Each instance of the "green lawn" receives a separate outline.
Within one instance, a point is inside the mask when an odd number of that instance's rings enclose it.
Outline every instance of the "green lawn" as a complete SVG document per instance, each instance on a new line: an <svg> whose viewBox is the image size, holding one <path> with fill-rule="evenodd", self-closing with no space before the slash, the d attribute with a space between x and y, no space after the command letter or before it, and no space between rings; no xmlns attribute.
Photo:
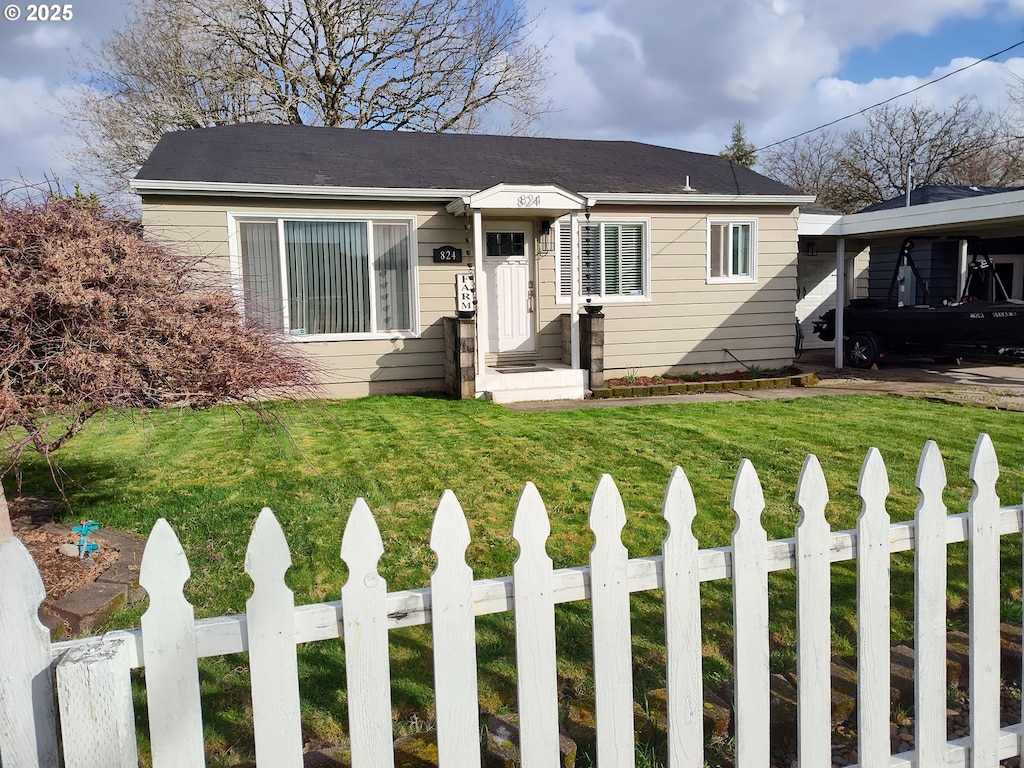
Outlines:
<svg viewBox="0 0 1024 768"><path fill-rule="evenodd" d="M509 575L517 550L510 531L516 499L525 481L535 482L551 515L552 535L547 548L557 567L586 564L592 540L587 527L588 499L601 473L611 473L628 510L624 539L632 557L657 554L666 531L659 510L671 467L684 468L698 502L697 535L703 547L727 545L734 524L729 502L735 470L743 457L754 461L768 504L762 519L771 539L792 536L799 512L792 499L805 454L818 455L830 488L829 520L835 530L853 527L861 505L855 487L867 448L878 447L887 463L892 491L888 507L893 521L912 518L918 495L913 483L924 441L935 438L946 460L949 512L964 512L972 489L966 473L978 433L991 434L1002 467L998 488L1003 504L1019 503L1024 489L1024 418L1019 414L880 397L822 397L782 401L605 408L556 413L515 413L489 403L422 397L377 397L354 401L278 406L276 428L230 409L97 418L59 454L75 519L90 518L107 527L146 534L158 517L167 517L189 556L193 576L186 589L199 617L243 611L251 586L242 568L249 530L262 505L274 508L289 540L294 564L287 577L300 603L337 599L346 573L338 554L341 532L355 497L364 497L375 514L386 546L380 567L392 590L427 586L434 559L428 543L433 511L444 488L453 489L467 514L473 540L466 555L478 578ZM246 659L242 656L207 661L202 669L213 764L230 764L251 752L251 734L245 722ZM341 643L306 645L300 654L305 731L330 743L343 737L346 722ZM432 717L432 679L428 631L418 628L393 632L394 703L400 730ZM514 650L510 613L480 619L481 697L486 710L514 709ZM558 615L561 687L566 697L588 693L590 647L588 606L564 605ZM649 593L633 596L637 691L658 687L664 661L659 594ZM729 676L730 607L727 583L705 585L706 676L712 680ZM782 670L792 664L793 574L772 575L773 665ZM835 649L848 654L854 645L852 567L835 566ZM951 622L963 622L965 549L951 547ZM37 460L25 467L25 493L55 494L46 466ZM905 640L912 630L912 596L894 597L894 636ZM1020 584L1020 537L1010 537L1003 549L1008 585ZM914 563L909 552L894 557L893 578L906 586ZM1019 616L1020 587L1006 586L1004 600L1009 614ZM137 624L141 606L113 617L111 626Z"/></svg>

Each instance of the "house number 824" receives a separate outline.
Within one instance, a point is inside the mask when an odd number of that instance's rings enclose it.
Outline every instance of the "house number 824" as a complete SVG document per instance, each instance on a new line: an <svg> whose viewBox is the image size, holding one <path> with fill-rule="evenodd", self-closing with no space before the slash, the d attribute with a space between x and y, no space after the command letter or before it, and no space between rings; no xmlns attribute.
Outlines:
<svg viewBox="0 0 1024 768"><path fill-rule="evenodd" d="M519 208L534 207L541 207L541 197L539 194L527 195L520 195L517 199L517 205Z"/></svg>

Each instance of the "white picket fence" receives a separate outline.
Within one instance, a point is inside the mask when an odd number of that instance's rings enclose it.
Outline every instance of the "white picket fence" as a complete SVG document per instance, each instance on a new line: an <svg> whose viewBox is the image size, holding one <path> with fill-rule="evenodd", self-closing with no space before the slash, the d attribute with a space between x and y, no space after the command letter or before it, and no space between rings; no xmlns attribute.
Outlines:
<svg viewBox="0 0 1024 768"><path fill-rule="evenodd" d="M231 653L249 653L256 754L260 767L297 768L303 765L296 644L344 637L353 767L393 766L388 629L432 622L439 758L444 768L474 768L480 765L475 615L514 610L522 766L558 766L555 604L590 599L593 619L598 764L603 768L635 765L629 593L663 588L666 631L669 766L701 766L704 758L700 582L732 578L735 634L735 749L738 768L768 768L770 748L768 573L796 568L798 655L798 757L800 766L830 766L830 563L857 559L858 747L860 766L990 766L1020 752L1020 725L1000 728L1000 536L1022 530L1022 506L1000 507L995 488L999 466L989 437L980 436L969 472L976 489L967 513L948 515L942 499L946 471L935 443L926 444L917 473L921 499L914 521L891 524L885 505L890 486L880 453L869 450L859 481L862 510L855 531L831 532L824 515L829 494L817 458L806 458L795 495L802 514L794 539L769 541L759 519L765 503L754 467L744 460L735 479L732 501L736 524L731 547L700 550L690 527L697 511L687 478L678 468L671 474L662 509L670 529L660 555L630 559L619 537L627 518L612 478L600 478L589 514L595 542L588 566L555 570L544 546L551 528L537 488L527 483L519 499L512 532L521 550L511 577L476 581L464 555L471 538L461 507L451 491L443 494L429 542L439 560L429 588L388 594L376 567L384 548L374 518L363 500L356 501L344 532L340 553L350 572L339 602L296 607L283 577L291 562L287 544L272 511L264 509L254 527L244 564L255 585L245 614L197 621L181 591L190 573L187 559L168 523L157 521L146 547L140 578L151 600L140 629L52 645L36 614L44 590L29 554L15 538L0 546L0 757L7 768L58 765L60 752L67 768L138 766L129 669L144 666L154 768L194 768L205 764L197 659ZM890 554L915 548L916 751L890 756ZM970 736L946 741L946 545L969 541Z"/></svg>

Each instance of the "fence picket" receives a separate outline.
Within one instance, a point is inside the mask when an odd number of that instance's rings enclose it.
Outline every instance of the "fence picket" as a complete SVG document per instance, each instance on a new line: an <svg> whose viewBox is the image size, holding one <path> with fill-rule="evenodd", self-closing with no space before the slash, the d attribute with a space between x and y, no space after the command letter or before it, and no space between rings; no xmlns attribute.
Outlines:
<svg viewBox="0 0 1024 768"><path fill-rule="evenodd" d="M625 510L619 493L611 477L605 473L600 479L593 496L588 523L596 538L590 556L592 599L594 672L597 740L597 763L605 765L626 767L635 765L630 604L627 569L628 553L621 540L621 533L626 523Z"/></svg>
<svg viewBox="0 0 1024 768"><path fill-rule="evenodd" d="M245 557L245 570L254 583L253 592L246 605L255 746L257 765L284 768L301 768L303 761L294 617L294 596L283 579L292 562L285 536L272 510L265 507L258 517L251 534Z"/></svg>
<svg viewBox="0 0 1024 768"><path fill-rule="evenodd" d="M58 663L56 671L62 738L65 745L64 768L90 768L97 765L106 768L138 768L138 756L127 639L115 632L93 642L68 651Z"/></svg>
<svg viewBox="0 0 1024 768"><path fill-rule="evenodd" d="M680 467L674 467L663 501L663 516L670 526L662 547L663 557L666 640L666 673L668 740L668 764L674 768L701 768L704 759L701 608L698 554L698 542L691 529L696 515L696 505L688 479Z"/></svg>
<svg viewBox="0 0 1024 768"><path fill-rule="evenodd" d="M770 681L769 658L767 536L759 516L765 507L762 489L753 465L745 458L741 463L734 483L731 506L736 516L736 525L732 535L735 696L734 708L736 719L736 762L745 768L769 765L770 743Z"/></svg>
<svg viewBox="0 0 1024 768"><path fill-rule="evenodd" d="M858 702L857 709L859 762L867 768L888 766L890 755L890 616L889 543L888 528L890 521L885 505L889 490L888 476L883 460L876 448L870 448L862 468L858 489L864 505L857 521L857 592Z"/></svg>
<svg viewBox="0 0 1024 768"><path fill-rule="evenodd" d="M928 441L923 450L917 474L916 486L920 492L920 501L915 514L915 746L918 765L938 765L945 762L946 733L946 588L947 584L946 511L942 496L946 483L946 475L941 455L935 441Z"/></svg>
<svg viewBox="0 0 1024 768"><path fill-rule="evenodd" d="M361 497L355 502L343 533L340 554L350 573L341 591L343 605L344 637L352 765L356 768L393 766L389 648L386 606L386 583L377 570L377 564L384 550L378 527L369 508Z"/></svg>
<svg viewBox="0 0 1024 768"><path fill-rule="evenodd" d="M431 576L431 594L436 711L439 765L464 766L468 768L478 768L481 763L479 728L475 619L472 594L473 572L464 559L471 538L465 515L456 497L450 490L446 490L441 498L431 531L430 546L437 556L438 564Z"/></svg>
<svg viewBox="0 0 1024 768"><path fill-rule="evenodd" d="M801 514L795 535L797 616L798 760L801 765L827 765L831 760L831 671L830 528L824 516L829 497L827 486L820 464L815 456L807 455L799 477L796 498Z"/></svg>
<svg viewBox="0 0 1024 768"><path fill-rule="evenodd" d="M969 474L976 489L969 503L971 531L969 546L969 562L970 706L970 730L972 741L970 764L973 768L996 765L998 761L998 744L1000 721L1000 586L999 582L1000 538L998 530L999 502L995 487L999 472L996 456L989 436L983 433L976 443Z"/></svg>
<svg viewBox="0 0 1024 768"><path fill-rule="evenodd" d="M544 504L534 484L526 483L520 496L513 521L513 536L519 545L519 554L513 566L514 612L516 640L517 682L521 764L526 768L559 765L556 659L552 561L544 547L550 534L550 524Z"/></svg>
<svg viewBox="0 0 1024 768"><path fill-rule="evenodd" d="M20 540L10 538L0 544L0 675L0 754L5 765L17 768L48 768L59 763L51 665L50 632L38 620L38 609L45 596L45 589L33 559Z"/></svg>
<svg viewBox="0 0 1024 768"><path fill-rule="evenodd" d="M140 584L149 594L149 607L141 618L144 647L145 675L151 732L151 748L154 768L194 768L205 765L205 757L193 609L183 595L183 588L191 573L184 551L167 521L161 517L154 525L144 550L140 572Z"/></svg>

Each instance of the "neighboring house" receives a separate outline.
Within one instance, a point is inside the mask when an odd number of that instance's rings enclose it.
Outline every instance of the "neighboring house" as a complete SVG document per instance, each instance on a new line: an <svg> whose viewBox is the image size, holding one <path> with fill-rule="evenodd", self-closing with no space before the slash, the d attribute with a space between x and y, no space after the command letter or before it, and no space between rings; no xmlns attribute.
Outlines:
<svg viewBox="0 0 1024 768"><path fill-rule="evenodd" d="M975 187L926 185L912 191L909 206L904 195L849 215L835 215L804 208L800 220L800 282L813 281L813 262L805 269L805 254L811 242L819 254L825 247L835 261L830 283L841 281L843 290L821 304L824 309L837 302L843 307L852 296L886 299L902 242L909 237L915 242L911 255L922 278L927 284L931 304L963 297L975 249L991 258L1009 298L1024 299L1024 188ZM924 294L911 270L904 268L897 276L894 292L896 300L906 304L921 303ZM992 282L970 287L975 298L1004 298ZM836 365L842 366L841 348L837 348Z"/></svg>
<svg viewBox="0 0 1024 768"><path fill-rule="evenodd" d="M317 362L328 392L342 396L440 389L444 375L445 317L456 315L459 276L472 275L476 285L475 394L502 400L584 396L592 371L581 363L580 315L587 304L604 307L603 366L606 375L643 374L788 366L793 359L798 207L813 198L719 157L630 142L369 131L299 126L247 124L176 132L164 135L131 185L140 196L146 233L207 253L224 266L248 318L270 324Z"/></svg>

